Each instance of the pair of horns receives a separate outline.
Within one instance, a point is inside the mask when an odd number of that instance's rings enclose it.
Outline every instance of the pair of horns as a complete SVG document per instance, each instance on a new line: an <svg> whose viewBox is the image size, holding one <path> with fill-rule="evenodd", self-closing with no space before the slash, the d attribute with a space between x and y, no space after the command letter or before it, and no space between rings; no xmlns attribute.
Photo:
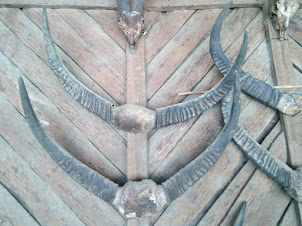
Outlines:
<svg viewBox="0 0 302 226"><path fill-rule="evenodd" d="M240 110L240 91L239 72L245 58L247 50L247 34L245 34L243 43L236 61L224 79L211 91L207 94L192 101L184 102L184 108L181 104L175 105L180 115L182 109L188 109L191 117L193 117L194 107L198 102L205 103L204 110L215 104L220 100L213 101L213 96L217 95L221 96L220 99L232 88L233 97L230 102L231 108L229 116L224 127L217 138L214 141L203 153L176 174L170 178L161 185L165 193L166 199L171 202L182 194L196 183L216 162L233 136L237 127ZM110 204L113 203L117 193L121 187L86 166L67 154L56 144L48 137L42 128L34 112L31 104L22 78L19 79L20 94L24 111L30 127L33 133L39 142L48 153L59 166L88 191ZM51 40L47 22L46 13L45 8L43 11L43 27L45 35L46 47L51 67L65 88L80 104L89 109L101 109L94 112L105 112L100 106L113 108L112 104L102 98L97 96L90 91L85 90L84 86L80 86L82 90L80 94L75 91L75 87L78 88L81 84L71 76L70 72L65 68L55 51L54 46ZM169 117L165 119L165 125L169 124L171 116L173 119L173 114L169 113ZM91 108L91 103L95 103L95 101L99 101L98 108ZM103 119L110 121L111 117L105 114L101 114ZM87 98L92 96L97 99L87 102ZM227 82L228 90L224 87ZM209 103L203 101L210 99ZM162 109L156 111L161 113Z"/></svg>

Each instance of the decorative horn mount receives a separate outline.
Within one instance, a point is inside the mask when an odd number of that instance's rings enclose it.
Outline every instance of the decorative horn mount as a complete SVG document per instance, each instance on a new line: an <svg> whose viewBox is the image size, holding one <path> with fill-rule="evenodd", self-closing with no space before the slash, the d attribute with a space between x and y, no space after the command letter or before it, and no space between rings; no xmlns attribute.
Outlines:
<svg viewBox="0 0 302 226"><path fill-rule="evenodd" d="M170 178L161 185L155 184L152 180L148 179L137 182L133 181L129 181L122 187L109 180L72 157L64 153L64 151L48 137L42 128L34 112L31 104L23 81L21 77L19 79L19 85L20 93L23 109L31 129L35 137L55 162L86 190L110 204L126 219L141 219L151 224L155 221L171 202L193 186L217 161L233 136L238 122L240 110L240 87L238 75L238 71L243 63L246 52L247 40L246 37L236 62L229 73L232 78L233 84L233 97L230 104L232 105L229 119L218 136L208 148L187 166L180 170L177 174Z"/></svg>
<svg viewBox="0 0 302 226"><path fill-rule="evenodd" d="M120 107L115 107L115 105L94 93L88 88L75 78L62 62L58 56L53 42L51 38L47 17L46 8L44 7L42 16L43 30L47 54L50 66L66 91L79 103L85 108L91 112L97 115L109 124L113 125L122 130L133 133L142 133L147 132L155 128L159 128L171 125L188 120L193 117L200 115L209 108L218 103L227 92L232 88L233 78L231 73L229 73L214 87L209 91L201 96L186 102L173 105L152 110L137 105L127 104Z"/></svg>

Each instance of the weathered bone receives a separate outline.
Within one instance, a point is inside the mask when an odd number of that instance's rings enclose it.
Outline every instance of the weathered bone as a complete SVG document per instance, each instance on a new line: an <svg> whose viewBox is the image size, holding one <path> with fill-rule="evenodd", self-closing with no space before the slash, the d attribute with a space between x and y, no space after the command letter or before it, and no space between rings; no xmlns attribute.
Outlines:
<svg viewBox="0 0 302 226"><path fill-rule="evenodd" d="M120 16L118 23L119 28L122 30L127 40L131 47L132 49L136 43L137 43L144 29L144 21L143 14L144 0L133 0L132 3L132 9L130 9L129 1L127 0L117 0L118 8L118 9Z"/></svg>
<svg viewBox="0 0 302 226"><path fill-rule="evenodd" d="M265 104L283 113L291 115L295 115L301 110L301 106L296 102L298 98L294 99L290 94L286 94L259 80L251 76L250 74L240 70L240 82L242 90L247 94ZM222 50L220 39L220 35L222 24L232 4L231 0L225 7L217 19L213 28L210 40L210 52L216 66L220 72L224 75L229 71L233 63L227 58ZM302 97L299 93L300 98Z"/></svg>
<svg viewBox="0 0 302 226"><path fill-rule="evenodd" d="M64 154L64 151L47 136L41 126L33 110L22 78L19 79L19 84L20 94L24 111L30 127L34 135L54 161L76 181L88 191L115 207L127 220L140 218L145 221L153 223L160 215L164 211L168 204L196 183L216 162L228 143L234 135L234 130L237 126L240 109L240 87L237 69L243 62L244 55L239 54L238 63L234 64L233 76L235 76L234 95L232 101L232 106L230 118L217 138L203 153L173 177L168 180L161 185L157 185L151 180L145 180L138 182L128 182L122 187L118 187L118 185L104 177L68 155ZM246 51L246 45L242 52ZM170 186L178 186L177 188Z"/></svg>
<svg viewBox="0 0 302 226"><path fill-rule="evenodd" d="M195 184L202 176L206 174L209 170L217 161L221 155L234 134L234 130L237 126L239 116L240 108L240 95L239 74L238 72L243 64L247 49L247 34L245 34L244 40L239 54L235 63L229 73L230 74L236 74L236 79L233 98L234 99L230 99L230 105L232 105L231 113L229 115L228 121L220 134L208 148L199 156L195 159L189 164L172 177L167 180L162 184L170 202L174 200Z"/></svg>
<svg viewBox="0 0 302 226"><path fill-rule="evenodd" d="M64 65L56 53L55 47L51 38L46 11L43 7L43 29L47 54L50 66L67 92L86 109L94 113L107 122L114 125L123 130L134 133L146 132L154 128L158 128L185 121L191 118L201 114L215 104L220 101L223 96L231 89L233 80L231 73L224 77L222 81L205 94L186 102L156 109L155 111L143 107L132 105L125 105L121 107L115 107L114 104L108 101L94 93L77 80Z"/></svg>
<svg viewBox="0 0 302 226"><path fill-rule="evenodd" d="M289 21L291 18L295 13L299 7L299 5L296 0L277 0L275 4L273 6L272 4L271 12L276 15L275 24L275 30L279 30L279 38L282 42L282 40L287 40L287 30L289 26Z"/></svg>

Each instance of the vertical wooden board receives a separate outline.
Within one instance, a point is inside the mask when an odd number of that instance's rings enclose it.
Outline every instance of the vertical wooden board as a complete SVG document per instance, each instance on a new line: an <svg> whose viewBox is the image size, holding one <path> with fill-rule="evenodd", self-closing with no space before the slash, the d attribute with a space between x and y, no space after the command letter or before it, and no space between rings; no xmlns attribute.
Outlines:
<svg viewBox="0 0 302 226"><path fill-rule="evenodd" d="M31 132L27 123L23 116L14 108L0 95L0 134L12 147L19 156L24 159L29 166L43 181L47 181L47 187L55 191L66 204L86 225L98 225L102 218L102 224L107 225L119 225L124 224L124 220L116 211L113 207L91 194L68 176L63 170L59 168L51 158L40 145ZM26 192L26 188L23 187L19 192ZM6 176L0 173L3 179L7 180ZM41 187L41 191L46 190Z"/></svg>
<svg viewBox="0 0 302 226"><path fill-rule="evenodd" d="M202 217L198 225L218 225L221 223L240 194L242 190L246 185L256 170L256 166L254 165L252 161L248 161L232 181L215 202L211 207L207 213ZM280 134L282 132L280 123L278 123L262 143L261 146L265 148L265 149L269 149L276 139Z"/></svg>
<svg viewBox="0 0 302 226"><path fill-rule="evenodd" d="M126 59L125 52L102 28L95 20L82 10L68 9L59 9L54 11L73 29L90 47L100 55L101 60L105 62L113 67L121 74L125 76L126 64ZM105 74L102 76L110 76L110 74Z"/></svg>
<svg viewBox="0 0 302 226"><path fill-rule="evenodd" d="M102 86L115 100L121 104L124 104L126 99L125 91L126 83L125 75L120 73L114 68L99 54L81 38L56 12L56 10L50 9L47 10L49 22L51 32L54 42L68 54L91 78ZM40 9L24 9L25 14L37 25L41 27L41 23L42 13Z"/></svg>
<svg viewBox="0 0 302 226"><path fill-rule="evenodd" d="M173 126L173 128L169 127L158 130L150 139L150 169L152 173L162 164L156 173L156 175L162 174L167 174L167 172L174 172L181 167L177 164L173 164L179 154L172 154L176 150L181 151L183 148L177 147L173 149L182 137L182 136L186 136L189 141L185 141L185 146L190 147L198 153L206 147L212 139L208 141L204 140L205 138L200 134L208 134L208 137L213 137L218 134L217 119L221 119L221 114L208 110L210 113L206 112L201 116L198 123L199 125L195 131L196 132L191 132L192 128L183 126L191 126L197 119L188 121L186 123ZM246 71L254 70L253 76L264 81L271 77L271 67L266 42L263 42L255 51L251 50L252 54L245 63L244 68ZM199 90L207 90L213 84L217 83L221 75L213 68L201 82L202 86L198 86ZM248 105L251 99L245 95L242 99L242 108ZM194 140L194 138L190 138L191 135L192 136L199 141L192 144L190 144L190 140ZM171 151L171 156L165 158ZM191 158L182 164L185 164L192 159ZM171 142L165 142L168 138ZM254 118L250 113L249 115L253 118ZM187 154L190 155L190 150ZM193 157L197 155L194 153ZM201 89L200 87L205 87Z"/></svg>
<svg viewBox="0 0 302 226"><path fill-rule="evenodd" d="M153 108L160 107L180 102L185 98L177 95L178 92L183 92L183 89L190 90L195 86L214 65L209 52L209 42L210 38L209 36L201 42L187 58L148 102L148 107ZM223 49L228 48L232 43L252 21L259 12L259 9L234 9L225 20L222 30L222 37L221 42ZM213 21L207 23L211 26L206 29L211 29L219 12L217 9L217 14L212 13ZM147 66L147 76L149 76L150 71L148 70L153 61ZM162 76L158 70L157 72L157 76ZM162 65L163 68L166 68L166 65ZM150 87L150 83L146 84ZM167 71L164 72L166 75Z"/></svg>
<svg viewBox="0 0 302 226"><path fill-rule="evenodd" d="M244 225L276 225L278 222L282 214L291 200L290 196L286 194L285 190L276 183L264 173L259 169L258 169L243 190L232 207L232 208L224 220L221 225L229 225L233 223L236 216L241 205L243 201L247 202ZM284 132L279 135L279 136L273 144L270 150L276 157L285 162L287 157L286 148L286 144Z"/></svg>
<svg viewBox="0 0 302 226"><path fill-rule="evenodd" d="M294 73L289 47L289 43L286 41L278 41L279 34L274 29L271 21L268 21L267 24L268 33L270 38L270 44L272 53L273 63L277 85L296 85L295 75ZM302 143L302 133L301 129L302 125L302 115L300 113L294 117L286 115L281 115L281 120L282 118L284 124L287 141L288 150L289 152L290 162L293 167L297 167L302 165L302 149L301 151Z"/></svg>
<svg viewBox="0 0 302 226"><path fill-rule="evenodd" d="M195 11L191 10L185 10L183 11L174 11L165 13L157 23L153 25L151 29L148 32L146 36L146 52L145 56L146 62L146 66L152 60L154 56L159 53L164 46L178 31L187 21L192 15Z"/></svg>
<svg viewBox="0 0 302 226"><path fill-rule="evenodd" d="M30 92L30 98L36 112L36 113L44 128L55 141L83 163L116 182L121 184L125 183L126 178L100 151L69 121L58 110L45 96L24 77L23 77L28 91ZM19 112L23 113L18 87L18 82L17 80L19 76L23 76L21 71L17 68L0 52L0 61L2 62L0 70L0 83L1 85L0 92Z"/></svg>
<svg viewBox="0 0 302 226"><path fill-rule="evenodd" d="M40 76L43 75L52 74L52 70L30 50L0 21L0 37L5 37L5 39L0 38L0 50L11 59L11 61L21 69L24 74L57 106L60 111L64 113L69 120L83 133L87 136L90 141L100 150L101 150L106 157L116 164L116 165L122 172L126 172L126 147L125 142L119 134L109 125L95 115L90 113L76 102L64 91L59 82L58 79L53 76ZM124 154L124 158L120 157Z"/></svg>
<svg viewBox="0 0 302 226"><path fill-rule="evenodd" d="M289 44L291 55L291 57L294 67L302 73L302 46L301 46L296 42L294 40L290 38L289 40ZM297 85L301 85L302 83L299 81L297 81Z"/></svg>
<svg viewBox="0 0 302 226"><path fill-rule="evenodd" d="M283 226L289 226L287 225L294 226L298 226L302 223L299 224L295 210L294 202L293 199L290 203L278 225Z"/></svg>
<svg viewBox="0 0 302 226"><path fill-rule="evenodd" d="M212 9L214 10L206 10L196 11L187 22L176 34L165 46L160 53L156 55L148 65L146 71L147 69L147 99L149 100L154 94L165 82L187 56L196 46L200 41L208 32L211 28L214 23L217 16L220 10ZM200 21L204 21L204 25L203 29L199 29L200 25Z"/></svg>
<svg viewBox="0 0 302 226"><path fill-rule="evenodd" d="M135 54L128 43L126 52L127 56L127 104L133 104L146 107L146 85L145 62L144 58L145 54L145 40L143 35L139 41L134 48L135 48ZM147 133L137 133L139 134L127 133L127 180L137 180L148 179L148 156Z"/></svg>
<svg viewBox="0 0 302 226"><path fill-rule="evenodd" d="M57 195L39 177L30 168L16 153L2 137L0 137L0 178L1 182L9 189L17 195L19 199L31 214L38 220L39 224L46 225L61 225L65 224L70 225L85 225L81 221Z"/></svg>
<svg viewBox="0 0 302 226"><path fill-rule="evenodd" d="M0 224L5 225L28 225L37 226L39 225L36 221L23 207L1 183L0 184ZM0 139L0 143L4 142L1 136ZM0 144L0 146L4 146L2 145Z"/></svg>
<svg viewBox="0 0 302 226"><path fill-rule="evenodd" d="M45 47L43 34L40 28L31 21L24 13L21 9L9 8L0 8L0 16L2 21L29 47L45 62L48 62L46 51ZM101 87L88 76L68 55L59 48L56 48L59 56L67 67L75 77L90 89L99 95L113 102L118 105L116 101Z"/></svg>

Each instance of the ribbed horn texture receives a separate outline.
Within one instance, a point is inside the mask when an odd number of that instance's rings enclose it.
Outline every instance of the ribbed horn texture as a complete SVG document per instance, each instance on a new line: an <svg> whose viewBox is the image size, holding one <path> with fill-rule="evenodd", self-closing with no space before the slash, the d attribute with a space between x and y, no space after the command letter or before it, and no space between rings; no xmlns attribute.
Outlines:
<svg viewBox="0 0 302 226"><path fill-rule="evenodd" d="M143 14L144 6L144 0L132 0L132 7L131 11L135 11L141 13L139 14Z"/></svg>
<svg viewBox="0 0 302 226"><path fill-rule="evenodd" d="M204 176L217 161L225 149L234 134L234 130L237 126L240 110L240 91L238 74L236 71L235 74L236 78L235 83L235 90L233 98L233 105L232 110L231 117L229 121L224 127L219 135L209 147L200 155L185 167L172 177L165 181L162 185L166 194L168 198L169 202L171 202L177 198L186 191L194 185L198 180Z"/></svg>
<svg viewBox="0 0 302 226"><path fill-rule="evenodd" d="M247 94L258 100L263 103L276 109L281 98L282 92L263 82L253 77L244 71L240 70L240 81L241 89ZM220 39L221 28L224 20L232 4L231 0L225 7L219 16L215 23L211 34L210 43L210 52L216 66L220 72L225 76L232 66L232 62L227 58L222 50Z"/></svg>
<svg viewBox="0 0 302 226"><path fill-rule="evenodd" d="M79 103L85 108L91 112L99 116L104 120L109 123L111 122L112 118L112 109L114 106L114 104L95 94L74 77L64 65L58 56L56 52L54 44L52 40L49 28L47 16L46 9L47 8L43 7L43 13L42 17L43 25L43 30L45 42L46 50L48 58L49 63L52 69L58 78L60 82L66 91Z"/></svg>
<svg viewBox="0 0 302 226"><path fill-rule="evenodd" d="M234 223L233 226L242 226L243 224L244 217L245 213L246 206L246 202L244 202L239 212L237 217L236 218Z"/></svg>
<svg viewBox="0 0 302 226"><path fill-rule="evenodd" d="M40 124L36 116L29 99L27 91L25 87L23 79L20 76L19 81L19 85L20 95L24 112L27 120L32 132L36 138L43 147L51 157L63 170L67 172L69 176L77 182L89 192L100 198L110 204L113 202L116 193L118 188L118 185L109 180L104 177L73 158L68 156L62 151L60 147L53 142L45 133Z"/></svg>
<svg viewBox="0 0 302 226"><path fill-rule="evenodd" d="M205 94L186 102L177 104L171 106L155 109L156 113L156 127L158 128L163 127L182 122L201 114L208 109L219 102L227 93L232 87L233 77L235 70L239 70L244 61L247 49L247 33L245 36L241 49L234 66L232 67L227 76L214 87L209 91Z"/></svg>
<svg viewBox="0 0 302 226"><path fill-rule="evenodd" d="M117 0L119 14L122 14L124 12L130 12L130 7L129 0Z"/></svg>

